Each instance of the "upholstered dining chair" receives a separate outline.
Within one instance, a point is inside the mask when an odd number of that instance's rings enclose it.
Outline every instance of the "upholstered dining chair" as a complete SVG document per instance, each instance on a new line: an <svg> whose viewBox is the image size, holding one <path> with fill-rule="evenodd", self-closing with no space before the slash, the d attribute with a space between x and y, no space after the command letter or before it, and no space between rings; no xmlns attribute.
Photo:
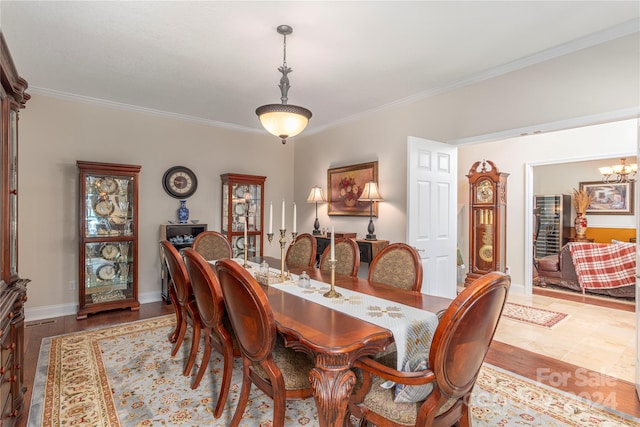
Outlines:
<svg viewBox="0 0 640 427"><path fill-rule="evenodd" d="M314 266L316 262L316 256L317 244L316 239L313 235L306 233L297 236L293 244L289 245L285 258L286 263L289 264L309 266Z"/></svg>
<svg viewBox="0 0 640 427"><path fill-rule="evenodd" d="M222 379L217 402L214 412L216 418L221 417L228 394L232 376L234 356L240 357L240 352L226 315L222 292L217 277L206 259L192 248L186 248L182 252L186 269L189 277L195 298L196 304L202 324L202 329L205 339L205 346L202 361L191 387L193 389L197 388L208 366L212 348L222 354L224 363Z"/></svg>
<svg viewBox="0 0 640 427"><path fill-rule="evenodd" d="M191 247L206 259L208 261L232 257L232 248L230 243L224 235L216 231L204 231L196 236Z"/></svg>
<svg viewBox="0 0 640 427"><path fill-rule="evenodd" d="M349 275L353 277L357 277L360 263L360 253L359 248L355 240L347 238L338 238L334 240L335 247L336 267L335 272L338 274ZM324 249L320 262L320 269L323 270L330 271L330 265L329 261L330 257L331 246L329 245Z"/></svg>
<svg viewBox="0 0 640 427"><path fill-rule="evenodd" d="M354 362L354 367L361 369L362 385L354 393L349 401L350 421L365 422L381 426L447 426L457 425L467 427L471 425L468 403L470 395L496 330L503 309L505 305L510 285L510 277L500 272L492 272L477 279L462 291L449 306L439 323L429 349L416 353L406 362L404 373L395 369L395 360L380 361L367 357ZM380 385L387 380L395 382L395 389L384 388Z"/></svg>
<svg viewBox="0 0 640 427"><path fill-rule="evenodd" d="M420 291L422 286L423 270L420 257L416 249L409 245L404 243L393 243L382 249L372 260L369 267L368 280L394 286L406 290Z"/></svg>
<svg viewBox="0 0 640 427"><path fill-rule="evenodd" d="M171 280L169 288L169 296L174 306L176 317L176 329L170 336L169 341L175 343L170 356L174 358L181 346L188 328L188 324L192 326L193 333L191 347L187 361L183 371L183 375L189 375L195 362L200 339L201 320L196 305L189 278L182 257L176 248L167 239L160 242L163 258L167 266Z"/></svg>
<svg viewBox="0 0 640 427"><path fill-rule="evenodd" d="M284 426L285 404L286 399L302 399L312 396L312 390L309 381L309 373L314 366L313 362L307 355L284 347L281 339L277 339L277 331L273 313L268 299L260 284L243 268L233 260L222 260L217 262L215 268L222 288L225 305L241 351L243 362L243 374L242 387L236 410L230 425L238 426L241 420L247 404L252 383L274 400L273 426Z"/></svg>

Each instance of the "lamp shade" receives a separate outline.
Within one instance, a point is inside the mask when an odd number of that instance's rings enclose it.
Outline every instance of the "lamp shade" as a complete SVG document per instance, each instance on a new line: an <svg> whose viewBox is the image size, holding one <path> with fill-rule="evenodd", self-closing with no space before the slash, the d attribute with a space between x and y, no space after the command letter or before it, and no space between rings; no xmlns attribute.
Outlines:
<svg viewBox="0 0 640 427"><path fill-rule="evenodd" d="M257 108L256 112L264 128L270 133L281 138L283 140L297 135L303 131L307 125L312 115L311 111L303 107L287 104L269 104Z"/></svg>
<svg viewBox="0 0 640 427"><path fill-rule="evenodd" d="M322 190L323 189L318 186L313 186L307 200L308 203L321 202L326 202L326 200Z"/></svg>
<svg viewBox="0 0 640 427"><path fill-rule="evenodd" d="M383 197L380 195L377 183L373 181L368 181L365 185L362 193L358 200L363 201L368 201L375 202L384 201Z"/></svg>

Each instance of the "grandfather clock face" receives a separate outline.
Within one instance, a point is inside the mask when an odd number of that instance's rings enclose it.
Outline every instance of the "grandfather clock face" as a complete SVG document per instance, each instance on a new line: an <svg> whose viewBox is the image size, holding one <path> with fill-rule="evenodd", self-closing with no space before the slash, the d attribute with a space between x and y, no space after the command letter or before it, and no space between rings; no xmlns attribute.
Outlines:
<svg viewBox="0 0 640 427"><path fill-rule="evenodd" d="M493 203L494 199L494 186L491 181L487 179L482 179L476 187L476 203Z"/></svg>

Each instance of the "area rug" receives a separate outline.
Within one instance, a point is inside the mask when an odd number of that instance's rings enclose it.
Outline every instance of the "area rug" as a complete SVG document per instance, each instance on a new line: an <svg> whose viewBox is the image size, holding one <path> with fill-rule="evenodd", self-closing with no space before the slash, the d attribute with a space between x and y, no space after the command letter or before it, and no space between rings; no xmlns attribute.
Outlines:
<svg viewBox="0 0 640 427"><path fill-rule="evenodd" d="M505 318L547 328L552 328L558 324L559 322L568 317L568 315L563 313L553 311L514 303L507 303L502 314Z"/></svg>
<svg viewBox="0 0 640 427"><path fill-rule="evenodd" d="M216 402L223 361L216 353L212 356L207 373L197 390L190 390L190 378L180 374L191 342L185 341L176 358L169 357L171 345L166 338L175 325L172 315L112 327L45 339L42 344L29 414L28 427L89 426L228 426L235 409L240 389L241 366L238 360L235 364L230 393L222 418L213 419L213 408ZM640 420L617 413L601 406L531 381L490 365L484 364L471 400L473 427L504 426L637 426ZM271 427L272 401L254 387L241 426ZM318 426L317 415L313 399L287 402L285 426Z"/></svg>

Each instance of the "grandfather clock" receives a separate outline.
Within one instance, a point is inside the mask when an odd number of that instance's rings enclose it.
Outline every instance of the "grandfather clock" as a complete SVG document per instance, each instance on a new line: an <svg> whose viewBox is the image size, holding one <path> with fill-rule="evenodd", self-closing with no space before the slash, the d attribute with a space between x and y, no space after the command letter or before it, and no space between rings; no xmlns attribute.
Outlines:
<svg viewBox="0 0 640 427"><path fill-rule="evenodd" d="M469 243L469 271L465 280L465 286L469 285L472 281L489 272L494 271L504 272L506 267L506 232L507 178L510 174L500 172L494 163L488 160L474 162L467 176L469 180L469 204L470 208Z"/></svg>

